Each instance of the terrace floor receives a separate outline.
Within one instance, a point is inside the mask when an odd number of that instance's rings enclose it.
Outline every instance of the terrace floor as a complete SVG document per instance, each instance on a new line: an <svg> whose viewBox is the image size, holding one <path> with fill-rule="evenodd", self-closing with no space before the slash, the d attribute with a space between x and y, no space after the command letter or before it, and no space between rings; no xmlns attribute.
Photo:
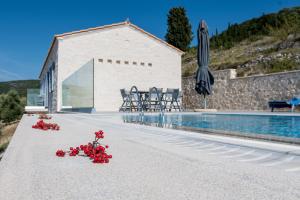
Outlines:
<svg viewBox="0 0 300 200"><path fill-rule="evenodd" d="M296 200L300 199L300 146L273 143L188 132L183 131L123 123L121 119L121 114L104 113L100 114L54 114L50 121L57 123L62 127L59 132L35 130L30 127L37 121L37 116L30 116L24 115L6 152L0 163L0 194L1 200L10 199L103 199L156 199L223 199L237 200L244 199L283 199ZM56 149L67 149L71 146L76 146L93 140L95 130L103 129L107 133L104 142L111 146L108 150L113 156L109 164L102 165L93 163L84 157L70 157L60 158L55 156Z"/></svg>

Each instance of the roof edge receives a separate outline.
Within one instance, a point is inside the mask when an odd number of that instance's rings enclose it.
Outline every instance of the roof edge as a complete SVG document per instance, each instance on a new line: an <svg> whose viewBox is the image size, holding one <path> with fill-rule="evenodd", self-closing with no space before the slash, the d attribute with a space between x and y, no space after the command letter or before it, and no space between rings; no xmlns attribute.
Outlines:
<svg viewBox="0 0 300 200"><path fill-rule="evenodd" d="M125 25L127 25L141 32L158 41L175 50L181 54L181 55L185 53L185 52L174 46L161 39L150 33L135 25L128 21L126 21L124 22L116 23L108 25L100 26L92 28L85 29L81 30L68 32L60 34L56 34L52 40L51 45L49 49L46 57L44 61L42 69L40 73L39 78L41 78L42 73L45 67L47 61L55 43L57 40L63 38L63 37L77 34L82 33L109 28Z"/></svg>
<svg viewBox="0 0 300 200"><path fill-rule="evenodd" d="M130 26L139 31L140 31L145 34L155 39L155 40L159 40L157 41L161 42L171 48L177 51L181 54L185 53L185 52L176 47L161 39L150 33L135 25L129 22L128 21L129 25Z"/></svg>
<svg viewBox="0 0 300 200"><path fill-rule="evenodd" d="M83 29L81 30L68 32L60 34L56 34L55 37L57 37L61 38L67 36L81 33L90 32L92 31L104 29L114 27L128 24L128 22L124 21L126 22L114 23L109 25L105 25L91 28Z"/></svg>
<svg viewBox="0 0 300 200"><path fill-rule="evenodd" d="M123 22L107 25L91 28L85 29L77 31L67 32L62 34L58 34L54 36L58 38L63 38L63 37L77 34L82 33L89 32L93 31L98 30L115 27L118 26L126 25L130 26L139 31L140 31L145 34L155 39L180 52L180 53L184 53L185 52L176 47L159 38L152 34L135 25L128 21Z"/></svg>
<svg viewBox="0 0 300 200"><path fill-rule="evenodd" d="M39 79L40 79L44 69L47 61L53 48L55 43L57 39L55 36L54 36L52 40L50 48L48 50L47 55L43 63L43 66L41 70L39 75Z"/></svg>

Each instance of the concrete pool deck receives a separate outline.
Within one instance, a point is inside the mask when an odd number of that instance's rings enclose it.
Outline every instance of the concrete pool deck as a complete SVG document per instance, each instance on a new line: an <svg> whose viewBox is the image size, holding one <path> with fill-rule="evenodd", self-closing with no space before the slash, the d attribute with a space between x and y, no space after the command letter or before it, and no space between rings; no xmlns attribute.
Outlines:
<svg viewBox="0 0 300 200"><path fill-rule="evenodd" d="M286 199L293 200L300 199L300 146L259 141L212 135L123 123L121 119L121 114L105 113L101 114L54 114L51 122L56 122L62 127L59 132L35 130L30 127L37 121L37 116L30 116L24 115L9 146L6 151L0 163L0 200L9 199L165 199ZM76 146L91 141L94 136L94 132L102 128L106 133L105 143L110 145L109 153L113 155L111 162L105 165L94 164L85 157L70 157L60 158L55 156L56 149L67 149L71 146Z"/></svg>

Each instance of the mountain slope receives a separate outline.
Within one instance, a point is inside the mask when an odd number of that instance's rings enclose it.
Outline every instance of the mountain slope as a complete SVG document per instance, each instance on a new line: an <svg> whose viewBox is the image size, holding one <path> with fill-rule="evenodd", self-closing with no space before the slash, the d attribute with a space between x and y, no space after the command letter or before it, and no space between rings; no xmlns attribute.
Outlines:
<svg viewBox="0 0 300 200"><path fill-rule="evenodd" d="M13 89L17 91L21 97L25 97L27 93L27 89L30 88L39 88L40 86L40 81L38 80L18 80L16 81L0 82L0 95L4 93L6 93L10 90Z"/></svg>
<svg viewBox="0 0 300 200"><path fill-rule="evenodd" d="M231 68L237 69L238 76L247 76L257 74L264 74L285 71L300 69L300 7L285 9L274 14L264 15L262 17L249 20L240 24L234 25L234 31L232 31L232 25L230 27L219 35L211 36L210 68L214 70L219 70ZM192 47L183 57L183 76L188 76L194 74L197 66L196 55L196 48ZM238 34L248 32L244 30L251 30L251 26L254 31L250 34L245 34L239 37L234 37ZM275 21L274 26L270 23L266 24L267 21ZM290 19L286 24L284 23L285 19ZM281 21L281 24L276 22L277 20ZM289 28L286 27L288 24Z"/></svg>
<svg viewBox="0 0 300 200"><path fill-rule="evenodd" d="M300 7L295 7L293 8L288 8L280 10L278 13L264 14L261 17L248 20L239 24L229 24L227 29L220 34L216 32L211 38L211 48L214 49L227 48L227 49L232 47L236 44L246 39L248 39L252 41L259 40L261 36L276 36L282 39L284 39L290 34L296 33L300 31Z"/></svg>

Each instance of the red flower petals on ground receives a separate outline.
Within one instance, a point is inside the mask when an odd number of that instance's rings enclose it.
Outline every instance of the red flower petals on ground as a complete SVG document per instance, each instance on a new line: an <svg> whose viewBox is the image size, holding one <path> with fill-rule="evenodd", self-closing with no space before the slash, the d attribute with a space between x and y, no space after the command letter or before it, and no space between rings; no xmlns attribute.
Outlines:
<svg viewBox="0 0 300 200"><path fill-rule="evenodd" d="M46 123L42 120L39 120L36 124L31 127L35 129L47 130L51 129L52 130L58 130L61 128L55 123Z"/></svg>
<svg viewBox="0 0 300 200"><path fill-rule="evenodd" d="M110 147L108 145L102 146L99 142L99 140L104 138L104 132L101 130L97 132L95 132L95 140L91 143L89 143L85 145L81 145L78 147L70 147L70 150L66 152L69 153L69 156L82 156L89 157L92 162L95 163L101 163L99 164L105 163L109 163L109 159L113 158L112 157L112 155L107 154L106 149ZM56 154L58 156L63 157L57 153L63 150L58 150Z"/></svg>
<svg viewBox="0 0 300 200"><path fill-rule="evenodd" d="M40 114L39 117L39 119L51 119L53 117L46 115L48 114Z"/></svg>
<svg viewBox="0 0 300 200"><path fill-rule="evenodd" d="M60 157L64 157L65 156L65 152L62 150L57 150L56 152L56 156Z"/></svg>
<svg viewBox="0 0 300 200"><path fill-rule="evenodd" d="M69 154L69 156L74 156L78 155L79 151L76 147L75 150L73 147Z"/></svg>
<svg viewBox="0 0 300 200"><path fill-rule="evenodd" d="M105 133L101 130L97 131L99 132L95 132L95 137L99 139L104 138L103 134Z"/></svg>

